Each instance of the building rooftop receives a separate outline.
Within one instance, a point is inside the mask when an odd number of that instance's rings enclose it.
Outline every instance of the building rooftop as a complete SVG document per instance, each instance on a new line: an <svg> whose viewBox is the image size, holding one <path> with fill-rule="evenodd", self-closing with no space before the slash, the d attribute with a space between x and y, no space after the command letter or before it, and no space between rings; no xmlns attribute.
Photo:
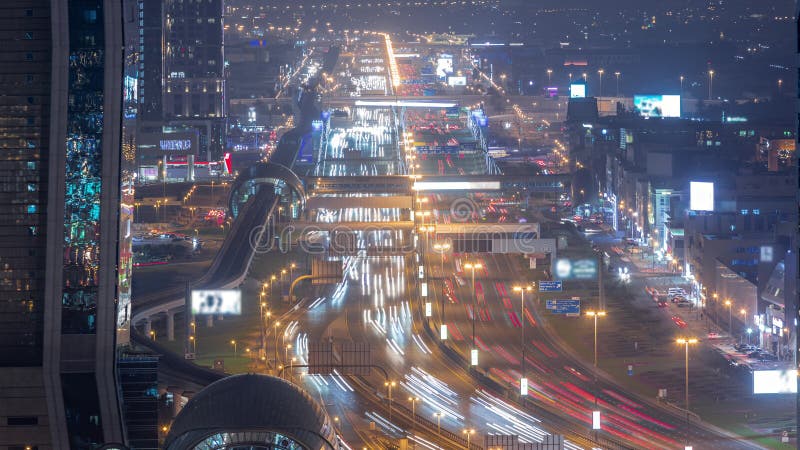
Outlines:
<svg viewBox="0 0 800 450"><path fill-rule="evenodd" d="M282 379L270 376L254 374L243 374L224 378L208 386L192 398L175 419L163 446L169 450L182 450L212 448L220 442L231 445L262 446L269 448L268 444L273 444L280 448L332 448L335 437L330 419L318 404L302 389Z"/></svg>

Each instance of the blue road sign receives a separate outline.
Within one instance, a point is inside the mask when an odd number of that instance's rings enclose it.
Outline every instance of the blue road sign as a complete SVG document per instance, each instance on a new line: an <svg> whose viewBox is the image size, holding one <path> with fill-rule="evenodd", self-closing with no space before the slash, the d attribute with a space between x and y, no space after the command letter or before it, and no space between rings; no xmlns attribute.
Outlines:
<svg viewBox="0 0 800 450"><path fill-rule="evenodd" d="M558 280L559 281L539 281L539 292L559 292L563 290L563 285L562 281Z"/></svg>
<svg viewBox="0 0 800 450"><path fill-rule="evenodd" d="M546 300L546 308L555 314L576 315L580 315L580 300L570 299L563 300Z"/></svg>

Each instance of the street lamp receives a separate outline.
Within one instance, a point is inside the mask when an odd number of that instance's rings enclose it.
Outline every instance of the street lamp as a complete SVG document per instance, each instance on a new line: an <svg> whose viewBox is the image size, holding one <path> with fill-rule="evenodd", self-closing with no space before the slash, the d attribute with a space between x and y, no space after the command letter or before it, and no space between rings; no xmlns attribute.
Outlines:
<svg viewBox="0 0 800 450"><path fill-rule="evenodd" d="M446 242L442 243L434 243L433 248L436 252L440 253L441 261L440 269L441 269L442 276L444 276L443 264L444 258L444 253L451 248L450 244Z"/></svg>
<svg viewBox="0 0 800 450"><path fill-rule="evenodd" d="M615 72L614 72L616 79L616 97L619 97L619 81L621 73L622 72L617 71Z"/></svg>
<svg viewBox="0 0 800 450"><path fill-rule="evenodd" d="M291 344L286 344L285 349L284 348L285 352L284 362L285 364L288 363L289 360L288 355L289 350L293 347L292 346Z"/></svg>
<svg viewBox="0 0 800 450"><path fill-rule="evenodd" d="M685 397L686 419L686 426L687 424L686 435L687 446L688 448L689 430L689 374L688 367L689 357L688 359L689 351L689 344L698 344L698 339L694 338L679 338L675 341L680 345L684 345L685 349Z"/></svg>
<svg viewBox="0 0 800 450"><path fill-rule="evenodd" d="M408 397L408 401L411 402L412 408L412 423L415 423L415 406L416 402L420 401L420 397Z"/></svg>
<svg viewBox="0 0 800 450"><path fill-rule="evenodd" d="M462 433L466 435L467 445L467 449L469 450L470 448L470 439L471 435L475 433L475 429L466 429L462 430Z"/></svg>
<svg viewBox="0 0 800 450"><path fill-rule="evenodd" d="M732 336L732 307L733 303L730 299L726 299L724 303L728 308L729 310L729 335Z"/></svg>
<svg viewBox="0 0 800 450"><path fill-rule="evenodd" d="M710 70L708 71L709 79L708 99L708 100L712 100L713 84L714 70Z"/></svg>
<svg viewBox="0 0 800 450"><path fill-rule="evenodd" d="M599 78L599 96L602 96L602 77L604 73L604 71L602 68L598 70Z"/></svg>
<svg viewBox="0 0 800 450"><path fill-rule="evenodd" d="M597 321L598 317L602 317L606 316L606 311L587 311L586 314L588 317L592 317L594 320L594 366L596 370L598 366L598 362L597 341L598 343L597 334Z"/></svg>
<svg viewBox="0 0 800 450"><path fill-rule="evenodd" d="M156 331L154 330L150 330L149 334L152 340L156 340Z"/></svg>
<svg viewBox="0 0 800 450"><path fill-rule="evenodd" d="M275 335L274 358L276 366L277 366L278 362L278 328L280 325L280 321L276 321L274 325L275 331Z"/></svg>
<svg viewBox="0 0 800 450"><path fill-rule="evenodd" d="M471 270L472 280L473 303L472 312L472 344L470 361L472 366L478 366L478 352L476 347L475 330L475 321L477 305L477 296L475 288L475 270L484 267L479 263L467 263L463 266L467 269Z"/></svg>
<svg viewBox="0 0 800 450"><path fill-rule="evenodd" d="M441 434L441 417L442 417L444 413L442 412L437 412L433 414L437 419L437 434Z"/></svg>
<svg viewBox="0 0 800 450"><path fill-rule="evenodd" d="M234 356L238 355L237 354L237 341L235 340L231 340L230 343L233 347L234 351Z"/></svg>
<svg viewBox="0 0 800 450"><path fill-rule="evenodd" d="M192 346L192 352L195 353L196 353L196 339L194 335L190 335L189 338L190 342Z"/></svg>
<svg viewBox="0 0 800 450"><path fill-rule="evenodd" d="M394 381L386 381L384 384L385 388L386 386L388 390L389 413L389 420L391 420L392 410L392 388L396 386L396 382Z"/></svg>
<svg viewBox="0 0 800 450"><path fill-rule="evenodd" d="M681 95L682 95L684 80L685 79L683 75L680 75L679 79L680 81L680 91Z"/></svg>
<svg viewBox="0 0 800 450"><path fill-rule="evenodd" d="M551 82L551 77L553 70L548 68L547 70L548 80L548 84L552 83Z"/></svg>
<svg viewBox="0 0 800 450"><path fill-rule="evenodd" d="M522 347L521 354L521 364L520 371L521 375L520 382L520 395L525 396L528 392L528 380L525 376L525 319L525 310L524 295L526 291L532 292L534 287L530 286L523 287L521 286L514 286L513 290L520 293L521 297L521 315L520 319L521 323L521 343Z"/></svg>

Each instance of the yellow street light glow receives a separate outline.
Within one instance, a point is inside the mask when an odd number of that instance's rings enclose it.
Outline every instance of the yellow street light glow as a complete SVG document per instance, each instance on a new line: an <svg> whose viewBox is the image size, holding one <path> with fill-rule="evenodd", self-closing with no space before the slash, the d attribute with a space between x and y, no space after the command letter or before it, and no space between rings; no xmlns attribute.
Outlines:
<svg viewBox="0 0 800 450"><path fill-rule="evenodd" d="M694 338L678 338L675 343L684 345L687 344L694 344L698 343L698 339Z"/></svg>
<svg viewBox="0 0 800 450"><path fill-rule="evenodd" d="M596 316L601 317L606 316L606 311L586 311L585 314L590 317L592 317Z"/></svg>

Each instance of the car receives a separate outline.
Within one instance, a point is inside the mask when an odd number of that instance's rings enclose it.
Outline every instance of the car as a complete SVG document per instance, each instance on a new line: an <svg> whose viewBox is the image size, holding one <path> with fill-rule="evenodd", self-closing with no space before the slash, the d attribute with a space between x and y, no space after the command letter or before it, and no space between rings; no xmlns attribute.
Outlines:
<svg viewBox="0 0 800 450"><path fill-rule="evenodd" d="M740 352L747 353L758 351L761 351L761 349L754 345L753 345L741 343L733 345L734 349Z"/></svg>
<svg viewBox="0 0 800 450"><path fill-rule="evenodd" d="M657 304L658 307L661 308L666 308L668 306L667 302L663 300L659 300Z"/></svg>
<svg viewBox="0 0 800 450"><path fill-rule="evenodd" d="M691 307L693 306L692 302L684 298L682 298L677 301L676 302L677 306L680 307Z"/></svg>
<svg viewBox="0 0 800 450"><path fill-rule="evenodd" d="M671 296L671 300L673 303L677 303L683 301L689 301L682 295L673 295L675 296Z"/></svg>

